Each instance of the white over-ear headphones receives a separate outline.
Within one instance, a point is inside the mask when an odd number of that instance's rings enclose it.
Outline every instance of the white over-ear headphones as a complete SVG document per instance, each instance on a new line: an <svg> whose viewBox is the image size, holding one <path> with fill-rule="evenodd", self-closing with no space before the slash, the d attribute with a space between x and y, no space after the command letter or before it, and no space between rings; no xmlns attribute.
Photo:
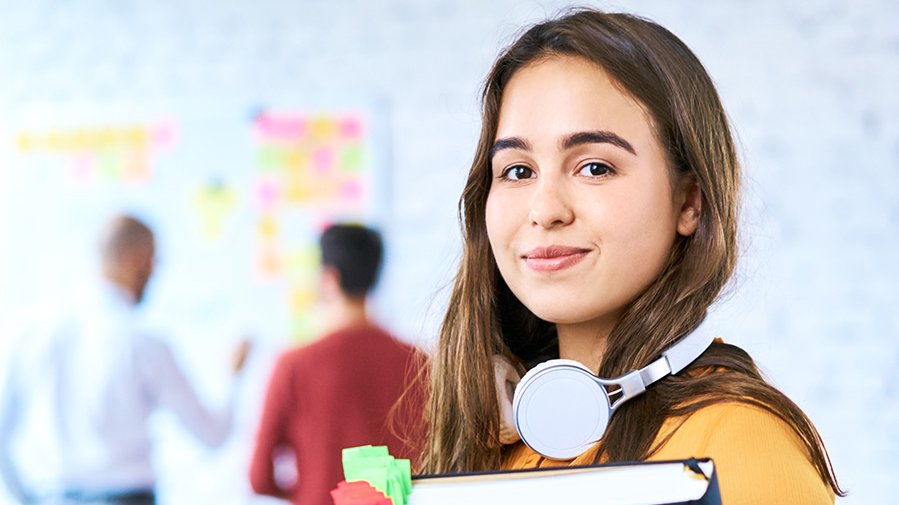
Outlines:
<svg viewBox="0 0 899 505"><path fill-rule="evenodd" d="M598 378L584 365L576 361L564 359L549 360L538 365L526 373L515 389L513 407L515 426L523 441L532 449L550 459L570 459L585 452L602 438L612 414L625 402L643 393L648 386L670 374L676 374L700 356L712 344L713 334L700 326L664 352L662 356L643 368L613 379ZM607 387L618 388L607 392Z"/></svg>

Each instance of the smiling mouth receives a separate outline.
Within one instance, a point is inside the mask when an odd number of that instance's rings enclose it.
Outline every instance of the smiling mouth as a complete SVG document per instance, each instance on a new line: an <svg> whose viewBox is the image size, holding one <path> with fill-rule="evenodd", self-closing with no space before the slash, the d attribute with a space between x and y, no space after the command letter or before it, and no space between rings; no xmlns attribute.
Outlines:
<svg viewBox="0 0 899 505"><path fill-rule="evenodd" d="M529 251L521 256L525 263L530 269L541 272L551 272L560 271L571 267L583 260L586 255L590 253L590 249L562 246L551 246L546 248L539 247Z"/></svg>

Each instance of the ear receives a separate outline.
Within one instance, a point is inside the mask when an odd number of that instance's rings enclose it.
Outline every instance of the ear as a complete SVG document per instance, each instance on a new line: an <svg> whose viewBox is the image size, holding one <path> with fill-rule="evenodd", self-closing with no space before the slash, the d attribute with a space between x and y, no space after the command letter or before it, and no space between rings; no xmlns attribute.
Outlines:
<svg viewBox="0 0 899 505"><path fill-rule="evenodd" d="M678 201L681 207L678 210L677 233L682 236L692 236L696 231L699 224L702 202L702 191L694 175L691 174L684 177L680 184Z"/></svg>

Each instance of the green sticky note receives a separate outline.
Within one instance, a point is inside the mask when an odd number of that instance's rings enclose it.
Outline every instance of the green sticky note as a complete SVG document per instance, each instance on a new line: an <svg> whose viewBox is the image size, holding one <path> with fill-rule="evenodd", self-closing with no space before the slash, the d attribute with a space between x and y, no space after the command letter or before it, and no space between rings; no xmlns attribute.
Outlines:
<svg viewBox="0 0 899 505"><path fill-rule="evenodd" d="M404 492L407 496L411 493L412 484L411 479L412 472L411 471L411 461L407 459L398 459L397 463L402 476L402 484Z"/></svg>

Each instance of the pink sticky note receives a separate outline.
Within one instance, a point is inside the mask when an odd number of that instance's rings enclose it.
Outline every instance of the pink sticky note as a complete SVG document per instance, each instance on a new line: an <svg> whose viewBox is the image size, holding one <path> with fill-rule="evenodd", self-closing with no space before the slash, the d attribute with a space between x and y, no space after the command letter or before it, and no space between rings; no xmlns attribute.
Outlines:
<svg viewBox="0 0 899 505"><path fill-rule="evenodd" d="M169 147L175 142L176 132L175 126L170 122L158 124L152 131L152 145L155 147Z"/></svg>
<svg viewBox="0 0 899 505"><path fill-rule="evenodd" d="M319 148L314 151L313 156L313 164L317 173L322 174L326 173L332 169L334 158L334 154L332 150L328 148Z"/></svg>
<svg viewBox="0 0 899 505"><path fill-rule="evenodd" d="M270 181L264 181L259 183L256 193L257 198L257 202L263 211L270 211L278 202L280 192L276 184Z"/></svg>
<svg viewBox="0 0 899 505"><path fill-rule="evenodd" d="M353 139L357 139L361 136L362 130L362 124L360 119L354 116L343 118L340 124L340 133L344 138Z"/></svg>
<svg viewBox="0 0 899 505"><path fill-rule="evenodd" d="M254 124L256 130L259 136L264 139L288 140L299 138L305 135L308 121L305 117L299 116L277 116L266 113L261 113L256 118Z"/></svg>
<svg viewBox="0 0 899 505"><path fill-rule="evenodd" d="M92 156L88 154L79 154L73 157L71 173L74 181L80 184L86 183L90 177L94 161Z"/></svg>
<svg viewBox="0 0 899 505"><path fill-rule="evenodd" d="M284 139L296 139L306 135L307 123L305 118L297 116L291 116L282 118L281 132Z"/></svg>
<svg viewBox="0 0 899 505"><path fill-rule="evenodd" d="M358 180L348 180L343 183L340 188L340 195L342 199L349 200L359 200L363 197L364 191L363 185Z"/></svg>

